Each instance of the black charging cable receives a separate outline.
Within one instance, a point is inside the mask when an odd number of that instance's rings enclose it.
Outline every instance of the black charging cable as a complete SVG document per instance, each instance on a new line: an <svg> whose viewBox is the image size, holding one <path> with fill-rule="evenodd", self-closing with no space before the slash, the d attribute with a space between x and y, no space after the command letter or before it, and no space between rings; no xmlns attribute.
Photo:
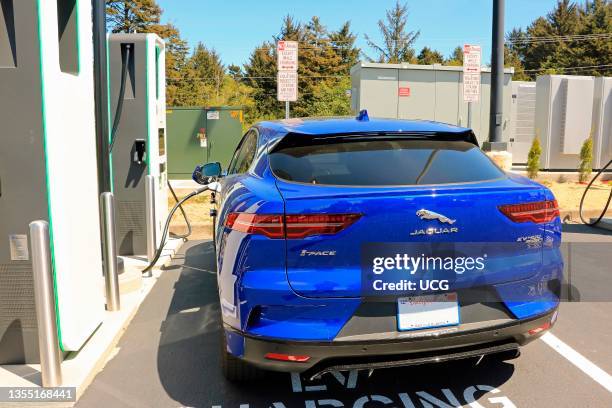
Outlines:
<svg viewBox="0 0 612 408"><path fill-rule="evenodd" d="M178 207L181 212L186 224L187 228L187 232L184 234L178 234L170 232L170 235L175 238L179 238L185 240L191 235L192 231L192 227L190 222L182 205L178 205L180 206ZM176 203L180 202L179 201L179 200L169 180L168 179L167 184L172 195Z"/></svg>
<svg viewBox="0 0 612 408"><path fill-rule="evenodd" d="M193 191L189 194L176 203L170 212L167 218L162 235L162 239L153 259L149 265L144 269L143 269L142 273L148 272L152 269L159 259L162 253L165 246L171 221L174 214L181 206L185 202L195 196L209 190L209 186L204 186L200 188Z"/></svg>
<svg viewBox="0 0 612 408"><path fill-rule="evenodd" d="M123 109L123 103L125 95L125 87L127 79L127 69L130 57L131 51L131 44L126 44L125 49L125 54L122 53L122 61L121 80L119 93L115 115L111 132L110 143L109 148L109 152L112 152L116 138L117 130L120 122Z"/></svg>
<svg viewBox="0 0 612 408"><path fill-rule="evenodd" d="M604 171L608 169L612 163L611 159L596 175L589 183L586 188L582 196L580 203L579 210L579 214L581 221L585 224L589 226L595 227L601 220L605 216L610 204L612 200L612 189L602 212L596 220L592 222L590 221L586 221L583 215L583 205L587 194L589 190L592 186L595 181Z"/></svg>

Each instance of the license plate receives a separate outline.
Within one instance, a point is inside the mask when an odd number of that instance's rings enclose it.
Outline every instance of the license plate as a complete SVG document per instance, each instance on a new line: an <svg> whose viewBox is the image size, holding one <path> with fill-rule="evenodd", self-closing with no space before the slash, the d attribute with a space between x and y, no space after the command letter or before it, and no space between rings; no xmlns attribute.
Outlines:
<svg viewBox="0 0 612 408"><path fill-rule="evenodd" d="M445 294L405 297L398 299L398 330L403 331L414 330L459 325L459 307L456 293L445 293Z"/></svg>

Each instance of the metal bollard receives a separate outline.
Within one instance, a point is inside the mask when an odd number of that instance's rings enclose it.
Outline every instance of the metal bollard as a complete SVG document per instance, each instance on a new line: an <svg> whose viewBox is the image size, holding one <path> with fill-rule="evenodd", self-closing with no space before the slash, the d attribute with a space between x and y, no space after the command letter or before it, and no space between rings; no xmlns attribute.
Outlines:
<svg viewBox="0 0 612 408"><path fill-rule="evenodd" d="M152 263L156 250L156 222L155 199L155 178L151 175L146 175L145 180L146 219L147 247L147 260ZM150 277L153 275L151 270L144 276Z"/></svg>
<svg viewBox="0 0 612 408"><path fill-rule="evenodd" d="M115 216L114 197L111 192L103 192L100 198L100 204L102 212L102 232L105 286L106 304L108 311L116 311L120 310L120 295L118 273L116 234L115 223Z"/></svg>
<svg viewBox="0 0 612 408"><path fill-rule="evenodd" d="M32 260L35 301L42 380L43 387L53 387L60 386L62 382L61 363L61 356L58 337L55 302L53 276L50 248L49 225L46 221L35 221L29 224L30 236L30 243L32 251Z"/></svg>

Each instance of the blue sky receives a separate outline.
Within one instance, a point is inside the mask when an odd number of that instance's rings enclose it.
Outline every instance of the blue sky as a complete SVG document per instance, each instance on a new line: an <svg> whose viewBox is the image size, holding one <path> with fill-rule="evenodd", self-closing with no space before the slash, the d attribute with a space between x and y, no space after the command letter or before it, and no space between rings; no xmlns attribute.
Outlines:
<svg viewBox="0 0 612 408"><path fill-rule="evenodd" d="M365 33L378 40L377 20L384 17L385 10L394 4L396 0L262 0L257 2L242 0L225 1L197 0L158 0L158 4L164 9L163 21L174 23L191 46L200 41L218 51L224 63L241 65L247 61L251 50L265 40L269 40L279 31L283 17L289 14L301 21L308 21L313 15L317 15L328 29L337 29L345 21L350 20L353 32L358 34L358 44L365 52L371 52L363 38ZM422 30L416 45L417 53L425 45L439 50L446 56L458 45L465 43L481 44L483 48L483 64L490 60L492 0L409 0L409 30ZM506 32L513 27L525 27L536 18L545 14L555 6L557 0L506 0Z"/></svg>

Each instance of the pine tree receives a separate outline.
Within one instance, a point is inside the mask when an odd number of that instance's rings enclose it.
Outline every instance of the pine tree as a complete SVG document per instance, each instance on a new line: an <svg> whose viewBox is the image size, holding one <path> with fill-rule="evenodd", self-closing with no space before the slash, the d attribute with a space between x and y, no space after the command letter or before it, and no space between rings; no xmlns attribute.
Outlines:
<svg viewBox="0 0 612 408"><path fill-rule="evenodd" d="M155 0L106 0L106 7L107 23L111 32L116 33L123 32L127 33L136 32L146 32L153 24L159 24L162 10L157 4Z"/></svg>
<svg viewBox="0 0 612 408"><path fill-rule="evenodd" d="M426 65L441 64L444 62L444 58L442 54L436 50L432 50L432 49L428 47L424 47L421 51L417 57L417 63Z"/></svg>
<svg viewBox="0 0 612 408"><path fill-rule="evenodd" d="M463 49L461 46L457 46L453 51L448 59L445 60L445 65L452 66L462 66L463 64Z"/></svg>
<svg viewBox="0 0 612 408"><path fill-rule="evenodd" d="M261 118L280 118L284 116L284 104L276 100L276 77L277 73L276 60L276 42L280 40L299 41L298 61L298 101L291 104L291 116L302 116L323 115L321 106L332 106L325 116L349 111L341 107L350 106L345 95L347 87L341 82L348 77L351 67L357 62L360 50L354 46L356 37L350 30L350 23L344 23L338 31L331 31L326 28L318 17L314 16L306 24L302 24L290 16L286 16L278 35L273 37L273 42L265 42L252 52L247 63L243 66L244 82L253 90L250 94L256 104L252 112L253 116L247 118L248 122ZM324 98L327 102L331 94L341 98L332 104L327 103L317 104L318 98Z"/></svg>
<svg viewBox="0 0 612 408"><path fill-rule="evenodd" d="M340 30L329 33L330 45L340 57L341 68L338 72L343 75L350 75L350 70L358 61L361 50L354 45L357 37L351 30L350 26L350 22L346 21L339 29Z"/></svg>
<svg viewBox="0 0 612 408"><path fill-rule="evenodd" d="M106 13L107 25L112 33L124 32L153 33L157 34L166 41L166 76L167 80L166 97L167 106L190 105L195 102L191 91L185 86L189 84L185 79L188 74L187 62L188 48L187 42L181 38L178 28L171 24L160 24L162 11L155 0L106 0Z"/></svg>
<svg viewBox="0 0 612 408"><path fill-rule="evenodd" d="M223 104L223 88L225 76L225 69L218 54L215 50L209 50L204 44L200 42L196 46L191 57L189 58L188 65L194 77L194 86L196 90L195 105L200 106L213 106Z"/></svg>
<svg viewBox="0 0 612 408"><path fill-rule="evenodd" d="M415 51L413 46L420 34L420 31L407 31L408 15L408 8L407 4L402 4L397 0L393 8L386 11L386 21L382 19L378 21L378 27L383 39L383 43L379 45L375 42L366 34L365 38L368 44L378 55L374 58L367 57L371 61L381 62L386 63L415 62Z"/></svg>
<svg viewBox="0 0 612 408"><path fill-rule="evenodd" d="M591 75L596 76L605 75L607 76L612 75L612 48L612 40L607 36L602 38L593 38L581 44L580 65L583 66L607 65L607 68L594 68L586 69L579 71L583 75ZM608 0L591 0L585 4L582 34L609 34L612 30L612 2Z"/></svg>
<svg viewBox="0 0 612 408"><path fill-rule="evenodd" d="M583 183L588 180L592 172L593 150L593 139L590 135L584 142L581 148L580 154L579 173L579 181Z"/></svg>
<svg viewBox="0 0 612 408"><path fill-rule="evenodd" d="M246 117L246 122L253 123L256 119L271 118L280 118L282 114L281 105L276 99L276 83L275 78L277 71L275 45L269 42L264 42L251 53L249 60L244 66L245 82L252 90L251 95L255 104L255 108L251 115Z"/></svg>
<svg viewBox="0 0 612 408"><path fill-rule="evenodd" d="M528 174L529 178L534 179L537 177L540 167L541 145L539 136L536 132L536 135L533 140L531 147L528 154L527 169Z"/></svg>

